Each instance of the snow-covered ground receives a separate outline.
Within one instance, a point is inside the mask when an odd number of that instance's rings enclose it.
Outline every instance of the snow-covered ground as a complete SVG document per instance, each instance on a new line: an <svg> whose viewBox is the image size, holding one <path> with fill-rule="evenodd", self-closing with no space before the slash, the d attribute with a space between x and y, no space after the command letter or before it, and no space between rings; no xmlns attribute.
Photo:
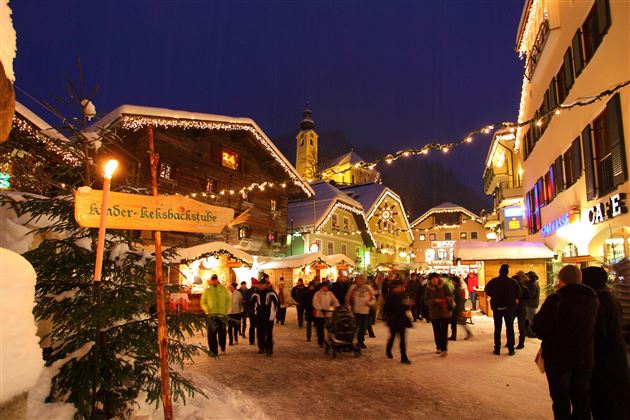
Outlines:
<svg viewBox="0 0 630 420"><path fill-rule="evenodd" d="M238 345L231 346L217 359L201 356L184 370L207 377L212 383L223 385L232 399L239 392L247 409L241 418L250 418L256 413L251 404L258 405L261 414L273 419L370 418L449 419L552 419L551 404L545 378L537 369L533 359L539 347L539 340L528 339L525 349L517 351L516 356L508 356L506 348L501 356L493 356L492 319L476 315L472 329L475 337L464 342L465 332L460 328L460 341L449 343L448 357L436 356L431 325L418 321L408 333L408 355L412 362L409 366L401 364L396 341L393 361L385 358L386 326L379 320L375 328L376 338L366 338L367 348L358 359L347 353L339 354L336 360L327 357L317 345L314 330L312 343L305 342L305 330L297 327L295 310L289 307L286 325L274 327L274 356L257 355L257 348L241 338ZM229 418L213 412L208 412L207 419ZM205 336L190 339L205 343Z"/></svg>

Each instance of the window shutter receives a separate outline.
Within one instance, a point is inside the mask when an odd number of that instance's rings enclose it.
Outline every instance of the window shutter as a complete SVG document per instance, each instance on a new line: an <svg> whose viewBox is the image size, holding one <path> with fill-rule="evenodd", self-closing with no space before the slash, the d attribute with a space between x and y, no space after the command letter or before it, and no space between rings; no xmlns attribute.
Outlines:
<svg viewBox="0 0 630 420"><path fill-rule="evenodd" d="M573 59L574 66L576 77L580 74L583 68L584 61L583 57L582 46L581 31L578 29L572 41Z"/></svg>
<svg viewBox="0 0 630 420"><path fill-rule="evenodd" d="M601 42L601 38L606 34L609 28L610 24L610 14L608 0L596 0L595 4L597 19L597 23L598 35L597 33L599 39L598 43Z"/></svg>
<svg viewBox="0 0 630 420"><path fill-rule="evenodd" d="M532 227L531 216L531 206L530 202L531 198L531 192L527 192L525 196L525 213L527 224L528 233L532 234L531 225Z"/></svg>
<svg viewBox="0 0 630 420"><path fill-rule="evenodd" d="M570 90L574 83L573 62L571 48L569 47L566 52L563 59L563 66L565 78L564 82L565 84L565 99L568 94Z"/></svg>
<svg viewBox="0 0 630 420"><path fill-rule="evenodd" d="M619 94L616 94L608 103L606 109L606 115L607 137L611 151L613 179L614 185L617 186L623 183L627 180L627 173L625 151L623 132L623 126Z"/></svg>
<svg viewBox="0 0 630 420"><path fill-rule="evenodd" d="M564 190L564 186L563 165L563 159L560 155L556 160L554 165L555 187L555 194L557 195Z"/></svg>
<svg viewBox="0 0 630 420"><path fill-rule="evenodd" d="M591 134L591 128L589 124L582 132L582 143L584 158L584 163L586 186L587 199L590 200L594 199L596 195L596 191L594 167Z"/></svg>
<svg viewBox="0 0 630 420"><path fill-rule="evenodd" d="M574 183L581 177L582 173L582 164L581 145L581 141L579 135L573 142L571 151L572 155L572 179Z"/></svg>

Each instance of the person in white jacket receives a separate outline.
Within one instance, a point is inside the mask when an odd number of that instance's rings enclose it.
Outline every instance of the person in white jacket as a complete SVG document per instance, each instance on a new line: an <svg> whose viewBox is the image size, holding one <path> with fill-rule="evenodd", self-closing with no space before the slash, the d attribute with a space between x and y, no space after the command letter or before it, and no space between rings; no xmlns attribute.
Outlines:
<svg viewBox="0 0 630 420"><path fill-rule="evenodd" d="M324 338L325 321L326 317L332 317L333 310L341 304L330 290L330 286L328 282L323 282L320 288L313 297L313 306L315 314L315 322L317 334L318 345L323 348Z"/></svg>
<svg viewBox="0 0 630 420"><path fill-rule="evenodd" d="M370 286L365 283L365 279L360 275L356 277L355 282L349 289L345 297L345 304L349 306L355 317L357 326L357 342L361 348L366 348L364 342L366 329L368 328L369 318L369 313L371 308L376 302L374 290Z"/></svg>
<svg viewBox="0 0 630 420"><path fill-rule="evenodd" d="M228 330L229 345L238 344L238 339L239 335L241 318L243 314L243 306L242 302L243 298L239 290L236 289L233 284L230 284L228 288L231 293L231 305L228 314L229 317Z"/></svg>

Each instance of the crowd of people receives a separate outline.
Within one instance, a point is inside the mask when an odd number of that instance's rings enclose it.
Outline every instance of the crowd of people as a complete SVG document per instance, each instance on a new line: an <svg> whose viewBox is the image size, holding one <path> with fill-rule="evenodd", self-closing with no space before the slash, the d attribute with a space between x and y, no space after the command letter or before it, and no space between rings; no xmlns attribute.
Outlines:
<svg viewBox="0 0 630 420"><path fill-rule="evenodd" d="M252 279L250 289L244 282L223 287L214 275L201 298L201 307L208 316L208 344L211 354L215 356L226 349L226 330L230 345L238 343L239 337L248 339L250 345L258 344L258 353L273 355L273 324L285 325L287 306L295 304L298 328L305 328L305 341L311 343L313 324L316 332L317 344L323 348L326 338L326 329L336 308L344 307L354 315L356 347L366 349L366 337L375 338L373 326L378 320L384 320L389 330L385 357L392 359L394 343L398 338L401 364L410 364L406 346L406 330L416 322L425 321L432 324L436 353L443 357L448 354L448 342L458 340L458 327L465 330L465 341L474 335L462 315L468 300L473 311L477 309L478 276L471 272L463 279L455 275L431 273L427 275L412 274L408 277L397 274L346 277L342 273L334 282L316 277L306 285L301 277L289 292L281 278L274 289L266 273L260 280ZM555 418L630 419L630 386L626 348L622 333L620 305L607 287L607 272L600 267L578 268L569 264L559 272L555 292L549 295L540 308L540 290L537 273L520 271L510 277L508 265L502 265L498 276L485 283L485 293L489 297L494 323L494 355L501 355L503 324L506 332L506 347L510 356L524 348L527 337L542 339L541 351ZM518 343L514 331L515 319L518 329Z"/></svg>

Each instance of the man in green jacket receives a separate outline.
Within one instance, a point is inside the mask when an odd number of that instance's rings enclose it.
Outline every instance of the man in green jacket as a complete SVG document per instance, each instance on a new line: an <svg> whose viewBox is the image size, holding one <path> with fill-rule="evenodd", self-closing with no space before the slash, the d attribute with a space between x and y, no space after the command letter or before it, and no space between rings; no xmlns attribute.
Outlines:
<svg viewBox="0 0 630 420"><path fill-rule="evenodd" d="M210 284L204 291L201 297L200 304L205 313L209 316L207 324L208 330L208 344L210 351L214 356L218 355L218 344L224 352L226 345L226 328L227 316L231 303L231 297L230 293L224 286L220 285L217 274L213 274L210 280Z"/></svg>

